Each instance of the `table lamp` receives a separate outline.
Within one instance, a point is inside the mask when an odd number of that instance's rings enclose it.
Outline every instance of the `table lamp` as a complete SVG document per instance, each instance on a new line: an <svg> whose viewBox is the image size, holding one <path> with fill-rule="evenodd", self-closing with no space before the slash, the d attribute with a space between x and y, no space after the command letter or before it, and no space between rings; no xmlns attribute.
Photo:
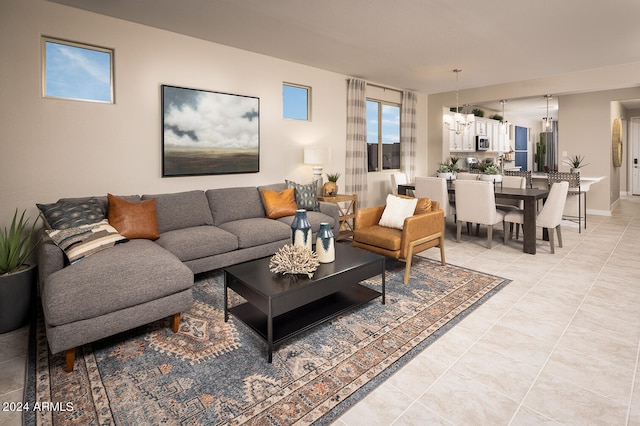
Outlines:
<svg viewBox="0 0 640 426"><path fill-rule="evenodd" d="M313 175L313 181L318 181L317 186L317 194L320 195L322 190L323 182L322 174L323 168L323 164L329 162L330 152L330 148L325 146L309 146L304 148L304 164L312 165Z"/></svg>

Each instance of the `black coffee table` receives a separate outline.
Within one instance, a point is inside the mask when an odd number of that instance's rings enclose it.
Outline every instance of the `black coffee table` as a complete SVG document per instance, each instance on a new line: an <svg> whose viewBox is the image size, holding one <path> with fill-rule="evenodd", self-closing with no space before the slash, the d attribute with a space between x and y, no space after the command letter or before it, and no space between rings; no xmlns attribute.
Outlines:
<svg viewBox="0 0 640 426"><path fill-rule="evenodd" d="M270 257L247 262L224 268L224 298L225 322L228 322L229 313L247 325L268 344L268 363L272 362L273 347L292 337L382 295L382 304L385 304L385 260L383 256L344 244L338 243L336 247L336 261L326 264L321 264L311 279L304 275L281 275L270 272L268 266ZM382 274L382 289L381 293L358 283L369 278ZM231 289L248 301L237 306L229 307L227 289Z"/></svg>

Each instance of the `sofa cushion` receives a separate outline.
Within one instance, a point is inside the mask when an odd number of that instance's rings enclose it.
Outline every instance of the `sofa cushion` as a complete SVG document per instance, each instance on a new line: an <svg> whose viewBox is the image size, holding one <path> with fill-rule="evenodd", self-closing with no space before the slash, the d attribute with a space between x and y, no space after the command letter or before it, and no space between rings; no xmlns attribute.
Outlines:
<svg viewBox="0 0 640 426"><path fill-rule="evenodd" d="M159 237L157 216L156 215L156 200L145 200L137 203L128 201L123 198L108 194L108 214L109 224L113 226L122 235L129 239L156 239Z"/></svg>
<svg viewBox="0 0 640 426"><path fill-rule="evenodd" d="M126 238L118 233L116 229L109 225L106 219L98 223L60 230L47 230L46 233L58 247L63 250L70 263L73 264L89 256L98 252L114 246L116 243L126 241Z"/></svg>
<svg viewBox="0 0 640 426"><path fill-rule="evenodd" d="M277 219L286 216L294 215L297 209L294 193L294 187L277 192L266 189L260 189L267 218L272 219Z"/></svg>
<svg viewBox="0 0 640 426"><path fill-rule="evenodd" d="M45 227L51 229L67 229L99 222L105 219L105 212L97 198L93 197L64 201L48 204L36 204L43 215L45 220Z"/></svg>
<svg viewBox="0 0 640 426"><path fill-rule="evenodd" d="M238 238L238 247L241 249L274 242L291 238L291 228L278 220L273 220L265 218L249 218L225 223L219 226L224 230L233 234Z"/></svg>
<svg viewBox="0 0 640 426"><path fill-rule="evenodd" d="M143 195L141 200L155 199L157 212L159 233L163 233L172 230L213 224L213 220L204 191L196 190L182 192L165 194Z"/></svg>
<svg viewBox="0 0 640 426"><path fill-rule="evenodd" d="M310 183L305 185L294 182L293 181L285 180L287 188L295 188L295 199L299 209L303 209L313 211L318 211L317 186L318 181L314 181Z"/></svg>
<svg viewBox="0 0 640 426"><path fill-rule="evenodd" d="M125 244L119 244L51 274L42 287L42 303L46 319L50 326L57 326L114 312L126 308L138 305L186 290L193 286L194 280L192 271L172 254L150 240L132 240ZM173 313L167 311L167 316Z"/></svg>
<svg viewBox="0 0 640 426"><path fill-rule="evenodd" d="M184 262L207 257L235 250L238 248L238 238L234 235L227 232L219 228L209 225L174 230L162 233L156 243L170 252Z"/></svg>
<svg viewBox="0 0 640 426"><path fill-rule="evenodd" d="M218 226L224 223L243 219L256 218L265 218L265 213L260 194L256 187L238 187L234 188L207 189L206 193L213 219L213 225Z"/></svg>

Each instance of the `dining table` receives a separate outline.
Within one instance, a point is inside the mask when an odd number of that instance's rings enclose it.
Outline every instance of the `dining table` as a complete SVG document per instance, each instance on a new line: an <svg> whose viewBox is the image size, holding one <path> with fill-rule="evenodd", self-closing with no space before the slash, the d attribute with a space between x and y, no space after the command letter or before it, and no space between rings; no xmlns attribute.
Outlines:
<svg viewBox="0 0 640 426"><path fill-rule="evenodd" d="M536 254L536 230L537 208L538 200L545 200L549 193L549 189L533 188L519 188L503 187L499 182L494 184L494 192L496 197L507 199L522 200L524 205L523 242L523 252L530 254ZM406 195L408 190L415 190L415 183L398 184L397 190L398 194ZM455 194L455 189L452 181L447 181L449 194Z"/></svg>

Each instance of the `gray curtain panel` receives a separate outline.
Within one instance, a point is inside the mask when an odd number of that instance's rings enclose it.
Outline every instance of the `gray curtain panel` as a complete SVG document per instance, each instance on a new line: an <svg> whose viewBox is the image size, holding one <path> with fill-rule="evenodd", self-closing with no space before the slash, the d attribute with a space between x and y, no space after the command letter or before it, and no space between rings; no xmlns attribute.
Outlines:
<svg viewBox="0 0 640 426"><path fill-rule="evenodd" d="M415 164L414 160L416 152L416 109L417 97L416 93L408 91L403 91L401 111L400 140L401 171L406 174L408 182L413 182L415 171Z"/></svg>
<svg viewBox="0 0 640 426"><path fill-rule="evenodd" d="M358 79L348 79L347 106L347 131L346 138L345 187L346 194L356 194L358 198L358 204L361 206L366 206L367 185L367 152L366 129L366 82Z"/></svg>

